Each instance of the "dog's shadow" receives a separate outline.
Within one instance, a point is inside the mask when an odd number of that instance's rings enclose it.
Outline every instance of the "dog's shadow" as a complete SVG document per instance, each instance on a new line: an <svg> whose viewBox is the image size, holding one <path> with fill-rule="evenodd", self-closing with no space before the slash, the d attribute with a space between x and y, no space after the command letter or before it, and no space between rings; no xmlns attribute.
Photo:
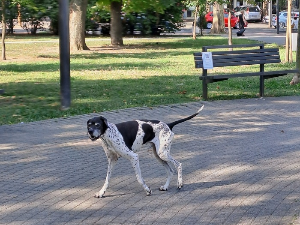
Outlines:
<svg viewBox="0 0 300 225"><path fill-rule="evenodd" d="M207 189L219 186L219 187L222 186L232 185L238 182L235 180L221 180L219 181L208 182L204 182L192 183L184 184L182 188L180 189L174 186L175 187L170 187L168 191L160 191L159 188L152 190L153 191L152 196L154 196L164 194L174 194L182 192L191 192L199 190ZM133 191L134 192L122 193L114 193L108 194L110 193L105 194L102 198L113 198L130 195L137 194L145 194L144 191L139 190L138 193Z"/></svg>
<svg viewBox="0 0 300 225"><path fill-rule="evenodd" d="M131 194L129 193L121 193L119 194L106 194L101 198L111 198L125 196ZM94 196L95 198L99 198L100 199L99 197Z"/></svg>
<svg viewBox="0 0 300 225"><path fill-rule="evenodd" d="M190 183L184 184L181 190L178 191L193 191L201 189L209 189L209 188L225 186L236 184L239 181L235 180L220 180L218 181L206 182Z"/></svg>

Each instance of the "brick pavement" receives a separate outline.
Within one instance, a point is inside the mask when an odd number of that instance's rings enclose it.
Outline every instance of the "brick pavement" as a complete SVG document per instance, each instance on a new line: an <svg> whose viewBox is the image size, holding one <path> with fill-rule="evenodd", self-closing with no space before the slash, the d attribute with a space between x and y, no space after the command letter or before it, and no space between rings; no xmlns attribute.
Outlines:
<svg viewBox="0 0 300 225"><path fill-rule="evenodd" d="M120 159L112 175L111 184L104 199L97 199L92 196L102 185L105 179L107 163L105 154L97 142L91 142L86 135L86 121L95 114L6 126L0 126L0 224L18 225L23 224L112 224L252 224L300 224L300 140L298 132L300 131L300 97L281 97L275 98L204 102L206 106L199 116L174 128L176 135L172 150L173 156L183 163L184 187L179 192L176 188L176 175L173 178L168 192L161 192L157 189L164 183L166 177L164 168L158 164L147 147L143 148L140 155L142 173L146 182L152 189L153 195L148 197L137 182L132 167L126 159ZM136 108L102 113L111 121L118 122L138 118L155 118L169 122L191 114L201 106L202 102L150 108Z"/></svg>

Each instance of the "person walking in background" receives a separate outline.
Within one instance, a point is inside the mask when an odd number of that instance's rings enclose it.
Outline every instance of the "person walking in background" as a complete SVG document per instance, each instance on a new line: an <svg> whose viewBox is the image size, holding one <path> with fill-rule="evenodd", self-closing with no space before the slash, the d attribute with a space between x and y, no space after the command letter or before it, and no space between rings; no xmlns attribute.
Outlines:
<svg viewBox="0 0 300 225"><path fill-rule="evenodd" d="M245 27L245 26L247 22L245 19L244 14L244 10L242 10L240 15L239 16L239 31L237 32L237 36L246 36L244 35Z"/></svg>
<svg viewBox="0 0 300 225"><path fill-rule="evenodd" d="M291 23L292 29L298 29L298 24L299 20L297 16L296 15L292 21L292 25Z"/></svg>

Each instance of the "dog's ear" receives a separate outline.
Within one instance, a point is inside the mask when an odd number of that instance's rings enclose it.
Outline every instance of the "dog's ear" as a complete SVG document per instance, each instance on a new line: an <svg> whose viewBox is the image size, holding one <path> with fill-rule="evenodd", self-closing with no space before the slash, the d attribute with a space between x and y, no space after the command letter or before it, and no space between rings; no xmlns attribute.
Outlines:
<svg viewBox="0 0 300 225"><path fill-rule="evenodd" d="M103 126L104 124L107 128L108 127L108 123L106 118L102 116L99 117L99 119L103 122Z"/></svg>
<svg viewBox="0 0 300 225"><path fill-rule="evenodd" d="M102 125L100 130L102 135L104 132L105 134L105 132L109 126L107 120L107 119L102 116L98 117L100 123L101 120L101 125Z"/></svg>

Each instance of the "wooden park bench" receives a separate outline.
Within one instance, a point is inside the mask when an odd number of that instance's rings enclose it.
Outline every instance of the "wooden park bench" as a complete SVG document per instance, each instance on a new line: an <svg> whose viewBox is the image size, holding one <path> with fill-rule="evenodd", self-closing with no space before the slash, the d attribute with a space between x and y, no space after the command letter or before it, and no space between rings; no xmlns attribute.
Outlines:
<svg viewBox="0 0 300 225"><path fill-rule="evenodd" d="M227 80L230 78L241 77L256 76L260 76L260 88L259 93L262 98L264 95L264 80L267 79L286 75L289 73L295 73L299 71L295 69L285 70L265 71L265 64L280 63L281 61L280 59L279 48L264 48L264 44L247 44L245 45L229 45L207 46L203 46L201 52L197 53L194 53L195 67L198 68L202 68L202 76L200 76L200 80L202 80L203 92L203 99L207 101L208 95L208 84L210 83ZM202 52L203 52L208 52L209 49L213 50L212 53L213 68L222 67L233 66L254 65L259 64L259 71L253 72L247 72L247 67L241 67L239 72L235 73L225 74L214 74L208 75L208 70L203 67Z"/></svg>

